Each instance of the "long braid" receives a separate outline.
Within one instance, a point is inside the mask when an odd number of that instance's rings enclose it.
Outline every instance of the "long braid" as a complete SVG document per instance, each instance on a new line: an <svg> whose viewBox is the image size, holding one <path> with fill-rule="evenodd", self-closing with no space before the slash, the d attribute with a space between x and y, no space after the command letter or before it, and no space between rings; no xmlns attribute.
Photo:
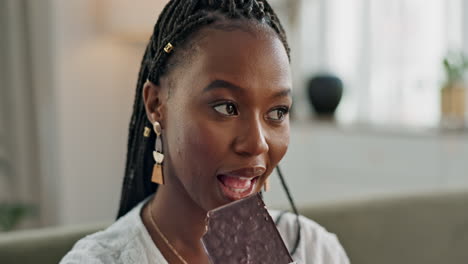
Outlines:
<svg viewBox="0 0 468 264"><path fill-rule="evenodd" d="M203 27L224 20L236 20L240 19L256 21L270 26L284 45L289 59L290 51L285 32L276 14L266 0L170 0L163 10L158 18L143 57L138 78L132 116L130 122L127 149L127 158L118 218L130 211L134 206L157 190L157 185L150 181L152 168L154 164L151 153L157 136L152 132L149 137L143 137L144 127L151 127L146 115L142 94L144 83L148 80L159 85L160 77L165 75L169 69L168 61L171 56L177 56L178 49L183 49L184 45L189 42L191 34ZM280 171L278 170L281 181L298 221L298 236L292 254L296 251L300 238L300 226L297 209ZM164 48L169 42L177 49L170 54L165 52Z"/></svg>
<svg viewBox="0 0 468 264"><path fill-rule="evenodd" d="M276 169L282 185L285 191L294 213L296 216L297 231L297 235L295 243L292 250L291 251L291 256L295 253L298 248L301 237L301 227L299 217L299 213L293 199L288 187L286 183L280 168L281 167L277 166Z"/></svg>

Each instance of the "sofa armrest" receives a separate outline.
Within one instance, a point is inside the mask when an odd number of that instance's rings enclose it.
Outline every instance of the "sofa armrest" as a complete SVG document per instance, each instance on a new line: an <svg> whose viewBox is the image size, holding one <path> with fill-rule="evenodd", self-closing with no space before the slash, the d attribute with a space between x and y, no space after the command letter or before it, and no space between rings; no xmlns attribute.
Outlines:
<svg viewBox="0 0 468 264"><path fill-rule="evenodd" d="M83 225L48 228L26 231L17 231L6 233L0 233L0 263L4 264L17 263L27 264L32 263L38 264L45 263L58 263L61 259L73 246L78 240L89 234L105 229L110 223L100 223L102 224Z"/></svg>

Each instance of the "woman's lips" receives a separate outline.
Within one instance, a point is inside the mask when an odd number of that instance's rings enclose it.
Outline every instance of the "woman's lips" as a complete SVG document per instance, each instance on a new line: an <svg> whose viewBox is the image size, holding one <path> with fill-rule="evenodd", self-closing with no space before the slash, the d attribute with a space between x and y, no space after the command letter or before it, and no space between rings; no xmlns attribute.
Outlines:
<svg viewBox="0 0 468 264"><path fill-rule="evenodd" d="M238 200L248 196L253 193L254 187L259 177L260 176L254 177L233 176L229 175L221 175L217 176L219 183L224 196L230 200Z"/></svg>

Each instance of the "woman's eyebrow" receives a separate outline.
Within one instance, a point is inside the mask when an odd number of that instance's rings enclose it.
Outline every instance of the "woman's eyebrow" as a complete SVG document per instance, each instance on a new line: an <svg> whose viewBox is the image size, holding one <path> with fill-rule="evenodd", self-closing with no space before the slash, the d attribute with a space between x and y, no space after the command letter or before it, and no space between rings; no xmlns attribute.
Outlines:
<svg viewBox="0 0 468 264"><path fill-rule="evenodd" d="M212 82L207 86L203 89L203 92L207 92L216 89L226 89L230 90L234 92L238 92L244 90L241 87L224 80L221 80L217 79ZM285 97L290 97L291 95L291 88L287 88L278 92L277 92L271 96L272 98Z"/></svg>
<svg viewBox="0 0 468 264"><path fill-rule="evenodd" d="M285 97L291 97L291 89L289 88L282 90L274 94L273 94L272 98Z"/></svg>
<svg viewBox="0 0 468 264"><path fill-rule="evenodd" d="M242 88L238 86L227 81L221 80L217 79L219 80L215 80L203 89L203 92L207 92L216 89L224 88L225 89L232 90L233 92L237 92L242 90Z"/></svg>

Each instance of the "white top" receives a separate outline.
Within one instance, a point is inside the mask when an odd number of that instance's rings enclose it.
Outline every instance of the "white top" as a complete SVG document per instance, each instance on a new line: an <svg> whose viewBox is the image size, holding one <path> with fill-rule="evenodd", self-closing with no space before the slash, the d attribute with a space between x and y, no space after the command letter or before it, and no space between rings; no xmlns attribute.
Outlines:
<svg viewBox="0 0 468 264"><path fill-rule="evenodd" d="M147 198L139 204L124 216L104 230L87 236L76 243L70 252L61 260L60 264L108 264L112 263L127 264L168 264L168 263L153 242L140 216L140 212L143 206L149 199ZM298 249L292 257L299 264L349 264L349 260L344 250L335 235L328 232L321 226L306 217L300 216L301 226L301 240ZM281 218L277 226L280 233L288 249L293 247L296 237L297 228L295 215L291 213L286 213ZM280 212L271 210L269 212L273 219L276 220Z"/></svg>

